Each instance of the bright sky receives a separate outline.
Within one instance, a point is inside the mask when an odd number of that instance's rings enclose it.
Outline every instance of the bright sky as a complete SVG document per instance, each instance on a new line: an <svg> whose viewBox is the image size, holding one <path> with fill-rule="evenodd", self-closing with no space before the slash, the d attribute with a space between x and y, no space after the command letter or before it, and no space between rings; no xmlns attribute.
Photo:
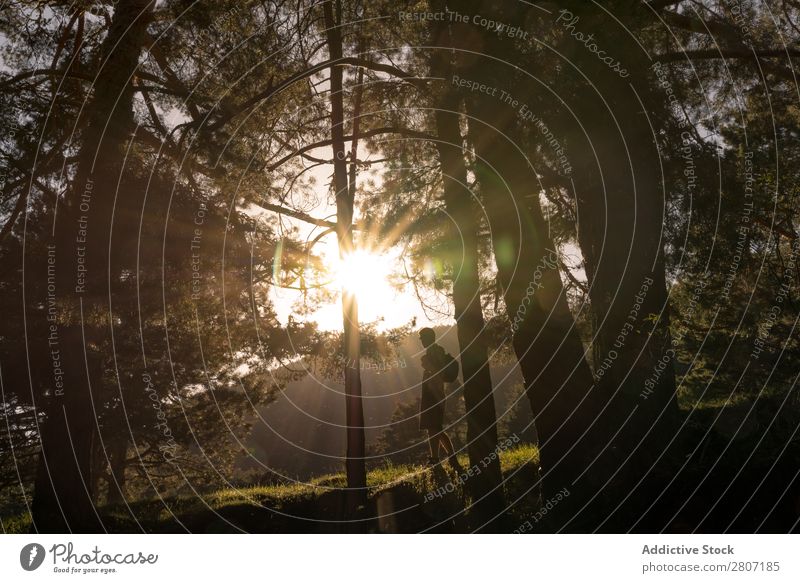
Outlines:
<svg viewBox="0 0 800 583"><path fill-rule="evenodd" d="M417 326L451 325L453 321L451 304L444 295L423 289L415 290L413 284L407 283L398 287L397 275L405 273L402 249L399 245L379 254L365 250L357 251L348 261L340 262L335 235L331 234L320 243L316 251L325 258L333 273L331 289L339 291L345 286L356 293L359 306L359 319L362 324L377 323L377 328L383 330L407 324L412 318L416 318ZM315 321L322 330L341 330L343 324L340 292L334 302L323 305L320 309L306 316L300 316L293 310L293 304L302 298L301 291L271 286L270 295L280 322L286 324L290 315L301 321L305 318ZM579 249L571 244L560 250L568 265L580 266L581 258ZM572 268L573 275L585 282L585 274L582 268ZM417 293L421 295L427 309L423 309Z"/></svg>
<svg viewBox="0 0 800 583"><path fill-rule="evenodd" d="M322 256L333 274L330 284L331 291L337 291L336 300L307 315L299 315L293 306L302 299L302 291L270 286L270 296L280 323L286 324L290 315L297 321L314 320L322 330L342 330L343 322L340 291L345 287L356 293L359 306L359 319L362 324L375 323L380 331L408 324L415 317L417 326L453 325L452 306L446 295L422 288L415 289L414 284L398 282L399 276L405 273L402 246L393 247L379 254L368 250L360 250L343 263L339 258L335 234L330 234L317 245L316 252ZM572 275L585 282L585 273L581 266L581 254L576 246L569 244L559 251L567 264L572 267ZM311 228L296 221L287 219L302 230ZM321 212L318 216L327 216Z"/></svg>
<svg viewBox="0 0 800 583"><path fill-rule="evenodd" d="M356 294L359 306L359 318L362 323L377 323L379 329L388 329L406 324L416 316L418 326L453 323L451 318L439 317L430 311L426 314L422 308L411 284L407 284L398 289L390 283L391 275L403 272L402 253L400 248L393 248L380 255L368 252L358 252L349 260L343 263L339 260L335 237L331 234L329 243L320 249L321 254L329 260L335 275L331 287L339 292L346 285ZM322 330L341 330L343 324L340 292L336 302L325 305L308 316L298 316L293 310L292 305L301 298L301 292L272 286L270 294L279 319L284 324L292 314L296 320L306 318L316 321ZM424 301L432 304L440 311L450 310L443 297L427 294Z"/></svg>

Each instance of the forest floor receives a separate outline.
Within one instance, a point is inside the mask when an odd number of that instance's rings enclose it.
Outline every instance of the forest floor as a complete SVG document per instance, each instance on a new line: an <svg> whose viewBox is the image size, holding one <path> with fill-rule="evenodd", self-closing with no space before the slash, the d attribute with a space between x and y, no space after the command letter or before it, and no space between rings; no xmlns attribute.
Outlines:
<svg viewBox="0 0 800 583"><path fill-rule="evenodd" d="M796 408L772 398L755 401L700 409L689 416L683 432L685 442L677 459L653 472L651 483L643 482L632 492L630 505L615 509L615 522L605 523L601 530L615 532L796 532L800 523L800 439ZM103 508L104 521L113 532L323 532L471 532L481 524L471 513L468 497L457 473L446 464L432 468L410 465L384 465L368 472L369 498L358 521L348 521L345 507L344 474L324 475L304 483L261 485L221 490L205 495L189 495L135 502L129 507ZM547 517L537 522L543 511L538 484L538 451L535 446L524 445L499 452L507 511L494 526L499 532L513 532L530 520L534 531L548 532ZM570 530L578 533L595 530L576 523ZM660 503L651 511L650 504L656 497ZM461 466L468 467L466 456L460 457ZM649 520L638 522L647 511ZM599 508L605 517L608 508Z"/></svg>
<svg viewBox="0 0 800 583"><path fill-rule="evenodd" d="M224 489L206 495L179 496L135 502L129 505L99 508L108 532L195 533L272 532L276 533L309 532L469 532L466 494L458 474L445 463L432 468L408 465L388 465L368 471L369 498L361 518L354 523L345 521L345 474L324 475L306 482ZM507 500L518 500L504 520L513 529L535 514L540 503L537 482L538 452L534 446L526 445L499 452ZM459 457L463 468L468 468L467 457Z"/></svg>
<svg viewBox="0 0 800 583"><path fill-rule="evenodd" d="M627 506L614 508L616 522L605 522L602 530L610 532L797 532L800 527L800 431L797 407L786 408L782 402L766 399L756 402L697 409L688 421L680 457L653 473L653 483L644 482L635 490L624 489L630 498ZM481 525L471 511L468 497L457 473L446 464L431 468L418 465L387 465L371 468L367 475L369 499L354 520L346 512L345 474L329 474L305 481L247 485L208 492L192 492L97 508L109 533L226 533L249 532L274 533L409 532L471 532ZM538 485L538 449L532 445L525 445L499 451L507 511L492 530L512 533L530 520L533 531L548 532L547 517L537 523L543 512ZM31 532L30 516L22 512L2 521L2 532ZM592 532L595 528L575 524L571 532ZM649 522L639 522L646 511L651 513ZM461 465L468 468L466 456L459 457Z"/></svg>

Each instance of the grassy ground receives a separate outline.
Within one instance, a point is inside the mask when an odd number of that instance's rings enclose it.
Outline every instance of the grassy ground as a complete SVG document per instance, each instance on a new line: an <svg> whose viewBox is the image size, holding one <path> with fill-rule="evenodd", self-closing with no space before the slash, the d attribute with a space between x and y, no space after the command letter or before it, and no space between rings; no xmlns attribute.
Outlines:
<svg viewBox="0 0 800 583"><path fill-rule="evenodd" d="M583 514L588 523L574 523L570 528L576 532L593 532L600 517L602 529L609 532L760 532L787 532L800 530L800 434L798 409L785 407L782 401L765 399L757 402L696 409L687 418L676 454L649 470L644 480L631 490L630 477L618 469L621 483L607 482L594 494L600 504ZM406 465L388 465L370 468L368 475L369 499L358 520L347 523L344 474L324 475L305 483L255 484L245 487L135 501L128 505L98 508L109 532L268 532L277 533L306 532L471 532L477 525L469 509L470 503L456 473L447 466L430 468ZM537 483L538 452L535 447L524 446L500 452L505 498L510 508L498 530L512 533L541 509ZM31 523L27 514L2 518L2 532L29 532ZM542 521L531 520L537 531L546 532L552 527L547 516ZM462 456L459 461L467 468L467 459ZM604 507L606 497L614 500Z"/></svg>
<svg viewBox="0 0 800 583"><path fill-rule="evenodd" d="M321 476L308 482L273 485L255 485L243 488L219 490L211 493L137 501L127 506L101 507L99 511L109 532L275 532L279 533L296 532L465 532L472 529L468 509L469 501L456 472L445 465L433 468L405 465L385 465L368 471L369 501L359 520L354 523L345 521L345 475L341 474ZM537 511L539 502L538 490L535 486L537 477L538 452L534 446L522 446L500 452L506 497L518 501L505 518L505 523L511 531ZM26 516L4 523L6 531L26 532L30 526ZM468 469L468 461L464 455L459 461Z"/></svg>

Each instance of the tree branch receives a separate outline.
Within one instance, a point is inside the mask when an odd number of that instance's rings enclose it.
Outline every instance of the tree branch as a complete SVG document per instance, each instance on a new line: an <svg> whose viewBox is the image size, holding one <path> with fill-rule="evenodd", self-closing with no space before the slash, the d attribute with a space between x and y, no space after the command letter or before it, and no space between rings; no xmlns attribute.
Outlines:
<svg viewBox="0 0 800 583"><path fill-rule="evenodd" d="M185 126L190 127L202 127L207 131L217 130L232 119L260 102L271 98L298 81L311 76L327 68L347 65L369 69L374 71L388 73L404 81L421 88L425 87L427 79L409 74L394 66L376 62L358 57L342 57L337 59L323 61L305 70L295 74L275 85L270 81L266 88L243 102L237 110L225 113L210 123L203 126L201 122L191 122Z"/></svg>
<svg viewBox="0 0 800 583"><path fill-rule="evenodd" d="M264 209L268 210L311 224L329 229L336 229L336 223L334 222L316 218L304 212L294 210L284 206L267 203L254 203Z"/></svg>
<svg viewBox="0 0 800 583"><path fill-rule="evenodd" d="M391 134L396 134L409 136L425 140L436 140L435 136L422 132L406 128L380 127L360 133L357 138L370 138L378 135ZM309 151L314 149L331 145L332 139L325 139L309 144L283 157L266 168L270 171L273 171L291 159L297 156L302 155ZM345 141L352 141L354 138L351 134L343 137Z"/></svg>
<svg viewBox="0 0 800 583"><path fill-rule="evenodd" d="M718 59L745 59L779 57L800 57L800 49L789 48L781 49L764 49L758 50L754 49L750 50L742 48L718 48L716 49L702 49L686 51L678 51L654 56L654 59L663 62L670 62L683 60Z"/></svg>
<svg viewBox="0 0 800 583"><path fill-rule="evenodd" d="M8 78L0 83L0 89L5 89L21 81L34 77L41 76L52 77L57 76L63 78L74 78L86 81L92 81L93 77L87 73L77 72L72 70L50 69L33 69Z"/></svg>
<svg viewBox="0 0 800 583"><path fill-rule="evenodd" d="M654 10L660 10L682 2L685 0L651 0L647 3L648 7Z"/></svg>

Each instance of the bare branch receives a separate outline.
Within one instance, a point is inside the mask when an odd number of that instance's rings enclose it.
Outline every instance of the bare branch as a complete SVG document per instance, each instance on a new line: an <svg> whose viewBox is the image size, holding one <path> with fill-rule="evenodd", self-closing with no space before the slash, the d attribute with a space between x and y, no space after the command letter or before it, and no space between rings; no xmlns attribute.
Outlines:
<svg viewBox="0 0 800 583"><path fill-rule="evenodd" d="M278 205L267 203L255 203L260 207L277 213L283 215L311 224L329 229L336 229L336 223L334 222L316 218L306 213Z"/></svg>

